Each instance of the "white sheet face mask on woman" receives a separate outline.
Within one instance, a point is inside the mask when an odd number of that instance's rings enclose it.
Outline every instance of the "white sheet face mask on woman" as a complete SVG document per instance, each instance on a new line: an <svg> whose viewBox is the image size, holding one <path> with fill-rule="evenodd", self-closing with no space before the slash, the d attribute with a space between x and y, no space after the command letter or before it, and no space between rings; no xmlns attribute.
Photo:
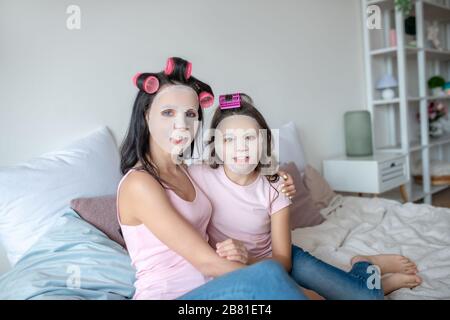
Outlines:
<svg viewBox="0 0 450 320"><path fill-rule="evenodd" d="M158 92L150 108L147 118L150 133L153 143L157 143L160 148L174 156L178 155L188 148L195 136L199 126L198 115L199 103L197 93L191 88L184 85L170 85Z"/></svg>
<svg viewBox="0 0 450 320"><path fill-rule="evenodd" d="M254 171L260 161L262 152L261 143L260 127L256 120L251 117L243 115L233 115L222 120L217 127L215 134L215 148L216 154L230 170L235 173L241 175L247 175Z"/></svg>

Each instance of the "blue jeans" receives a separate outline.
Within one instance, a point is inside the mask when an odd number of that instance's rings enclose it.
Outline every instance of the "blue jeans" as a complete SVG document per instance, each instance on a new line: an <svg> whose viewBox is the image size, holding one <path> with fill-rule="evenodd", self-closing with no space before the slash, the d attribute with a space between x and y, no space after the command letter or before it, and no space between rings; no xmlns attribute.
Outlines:
<svg viewBox="0 0 450 320"><path fill-rule="evenodd" d="M181 300L305 300L307 299L299 287L286 271L282 265L275 261L271 260L266 260L244 268L226 274L216 278L178 298Z"/></svg>
<svg viewBox="0 0 450 320"><path fill-rule="evenodd" d="M316 292L326 299L339 300L380 300L384 299L384 293L381 284L380 276L368 262L361 262L355 263L350 271L346 272L320 260L298 247L293 245L292 248L292 264L291 277L301 286Z"/></svg>

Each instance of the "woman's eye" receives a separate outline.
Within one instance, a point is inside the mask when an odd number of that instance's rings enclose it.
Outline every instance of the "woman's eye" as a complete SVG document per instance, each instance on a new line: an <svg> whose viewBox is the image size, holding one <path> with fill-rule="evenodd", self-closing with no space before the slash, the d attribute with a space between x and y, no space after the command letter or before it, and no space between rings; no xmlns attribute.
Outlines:
<svg viewBox="0 0 450 320"><path fill-rule="evenodd" d="M193 111L189 111L186 113L187 117L194 118L198 117L197 116L197 113Z"/></svg>
<svg viewBox="0 0 450 320"><path fill-rule="evenodd" d="M246 140L248 141L252 141L256 139L256 137L254 136L246 136Z"/></svg>
<svg viewBox="0 0 450 320"><path fill-rule="evenodd" d="M170 109L166 109L168 110L164 110L160 113L164 116L172 116L174 115L174 111Z"/></svg>
<svg viewBox="0 0 450 320"><path fill-rule="evenodd" d="M233 139L230 137L225 137L224 140L224 142L231 142Z"/></svg>

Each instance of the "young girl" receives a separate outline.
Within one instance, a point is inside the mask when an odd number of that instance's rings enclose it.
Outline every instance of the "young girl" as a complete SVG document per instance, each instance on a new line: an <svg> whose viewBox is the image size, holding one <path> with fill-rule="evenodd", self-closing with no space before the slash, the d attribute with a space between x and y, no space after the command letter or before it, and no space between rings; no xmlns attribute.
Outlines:
<svg viewBox="0 0 450 320"><path fill-rule="evenodd" d="M136 268L135 299L285 299L305 299L305 297L279 263L273 261L263 262L247 267L242 263L220 257L208 243L206 231L211 215L211 203L179 163L179 156L193 144L197 132L198 122L202 120L202 108L210 106L213 100L213 93L209 86L191 76L192 65L188 61L178 58L169 58L164 72L137 74L133 81L139 90L133 108L127 134L121 148L121 170L124 175L117 189L117 215L132 264Z"/></svg>
<svg viewBox="0 0 450 320"><path fill-rule="evenodd" d="M249 97L243 94L221 96L220 106L215 112L211 125L212 137L210 141L211 155L211 167L194 165L189 167L189 172L211 201L213 209L213 213L208 229L209 243L216 248L219 255L233 261L251 264L264 259L271 258L281 263L301 287L313 290L327 299L382 299L384 295L403 287L415 288L420 282L415 264L405 257L397 255L357 256L352 260L353 266L351 271L347 273L317 259L296 246L291 246L289 208L290 200L279 191L281 182L276 175L261 175L263 168L263 148L271 155L271 134L266 122ZM382 279L370 278L376 271L373 264L379 267L382 274L391 273ZM260 134L261 130L265 131L266 137Z"/></svg>

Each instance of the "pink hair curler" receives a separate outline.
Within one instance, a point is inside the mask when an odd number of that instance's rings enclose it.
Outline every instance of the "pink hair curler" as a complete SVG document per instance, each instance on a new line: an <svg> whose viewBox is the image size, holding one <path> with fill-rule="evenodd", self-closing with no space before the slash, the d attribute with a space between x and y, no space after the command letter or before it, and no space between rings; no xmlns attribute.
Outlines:
<svg viewBox="0 0 450 320"><path fill-rule="evenodd" d="M191 76L192 72L192 64L191 62L187 62L186 70L185 73L185 77L187 81Z"/></svg>
<svg viewBox="0 0 450 320"><path fill-rule="evenodd" d="M207 108L211 107L214 101L214 97L211 93L203 91L199 94L199 101L200 107L204 109Z"/></svg>
<svg viewBox="0 0 450 320"><path fill-rule="evenodd" d="M149 75L144 79L143 80L141 87L138 82L139 79L142 75L142 73L137 73L132 79L133 82L135 86L144 91L150 94L152 94L156 92L159 88L159 81L157 77L153 75Z"/></svg>
<svg viewBox="0 0 450 320"><path fill-rule="evenodd" d="M143 83L143 87L144 91L150 94L152 94L156 92L159 88L159 81L157 77L153 76L150 76L146 78Z"/></svg>
<svg viewBox="0 0 450 320"><path fill-rule="evenodd" d="M165 75L169 76L170 75L173 73L175 66L175 62L173 58L172 57L167 59L166 66L164 71ZM185 63L187 63L185 73L184 75L186 80L187 80L191 77L192 71L192 63L188 61Z"/></svg>
<svg viewBox="0 0 450 320"><path fill-rule="evenodd" d="M136 73L135 76L133 76L132 80L134 85L137 86L137 81L138 77L143 73Z"/></svg>
<svg viewBox="0 0 450 320"><path fill-rule="evenodd" d="M173 58L168 58L166 64L165 70L164 71L165 75L169 75L173 72L175 64Z"/></svg>
<svg viewBox="0 0 450 320"><path fill-rule="evenodd" d="M228 109L238 108L241 107L241 100L240 93L233 93L235 94L231 94L221 95L219 97L219 106L221 110Z"/></svg>

